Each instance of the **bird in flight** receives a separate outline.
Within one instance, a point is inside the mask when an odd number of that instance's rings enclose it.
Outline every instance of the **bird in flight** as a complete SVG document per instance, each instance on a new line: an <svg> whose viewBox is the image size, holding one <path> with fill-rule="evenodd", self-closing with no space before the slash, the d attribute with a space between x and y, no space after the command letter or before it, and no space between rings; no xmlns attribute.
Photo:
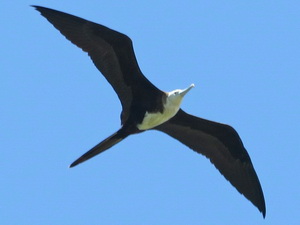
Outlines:
<svg viewBox="0 0 300 225"><path fill-rule="evenodd" d="M225 178L242 194L255 205L265 218L266 210L264 196L259 180L249 156L238 134L231 126L203 119L189 114L183 111L180 107L183 97L194 87L194 83L184 90L179 89L169 92L162 91L155 86L144 76L139 67L135 55L131 39L127 36L102 25L59 11L39 6L32 6L38 11L57 29L69 40L88 54L96 67L104 76L111 85L118 96L122 105L121 120L121 128L113 134L95 146L72 163L69 167L73 167L99 154L115 145L130 135L140 133L150 129L158 130L167 134L176 139L198 153L206 156Z"/></svg>

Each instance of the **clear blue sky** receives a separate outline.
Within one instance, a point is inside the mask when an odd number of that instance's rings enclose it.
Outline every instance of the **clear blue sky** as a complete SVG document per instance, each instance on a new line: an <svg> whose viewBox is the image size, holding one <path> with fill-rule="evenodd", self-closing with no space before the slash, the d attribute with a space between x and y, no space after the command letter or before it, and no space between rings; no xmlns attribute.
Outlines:
<svg viewBox="0 0 300 225"><path fill-rule="evenodd" d="M64 224L80 225L91 224L123 225L141 224L145 225L164 224L180 225L193 224L226 224L235 225L248 224L299 225L300 184L299 167L300 87L300 1L250 1L102 1L28 1L20 2L3 0L0 4L1 38L0 71L0 101L1 197L0 212L1 224L43 225ZM263 187L267 206L267 215L265 221L255 207L232 187L205 157L197 154L165 134L153 131L130 137L108 151L77 167L69 169L68 164L119 128L120 103L112 89L93 65L87 55L68 41L29 5L36 4L64 11L102 24L129 35L133 39L136 54L142 71L159 88L168 91L195 83L196 87L185 98L182 107L186 112L208 119L232 125L239 133L251 157Z"/></svg>

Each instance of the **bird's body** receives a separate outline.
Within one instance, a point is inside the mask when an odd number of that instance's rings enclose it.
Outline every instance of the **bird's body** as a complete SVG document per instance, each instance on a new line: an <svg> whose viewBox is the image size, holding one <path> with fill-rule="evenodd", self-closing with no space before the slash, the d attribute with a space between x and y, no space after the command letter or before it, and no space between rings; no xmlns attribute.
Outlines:
<svg viewBox="0 0 300 225"><path fill-rule="evenodd" d="M88 53L96 67L98 68L116 92L122 104L121 123L121 128L116 132L98 144L71 164L71 167L75 166L108 149L132 134L143 132L150 129L161 131L175 138L193 150L206 156L216 167L225 178L242 194L248 199L265 215L266 211L264 198L260 183L254 169L250 158L237 132L231 127L227 125L199 118L185 113L180 107L181 102L185 94L194 86L193 84L185 90L176 90L169 92L163 92L153 85L142 73L136 60L131 39L127 36L123 34L103 26L72 15L43 7L38 6L34 6L39 12L63 34L68 39L84 51Z"/></svg>
<svg viewBox="0 0 300 225"><path fill-rule="evenodd" d="M146 112L143 119L141 123L136 126L140 130L147 130L155 127L167 121L176 115L180 108L181 101L184 96L190 89L194 87L194 84L190 84L192 85L188 88L184 90L180 90L178 89L171 92L167 93L163 100L163 110L162 112L158 111L158 112Z"/></svg>
<svg viewBox="0 0 300 225"><path fill-rule="evenodd" d="M146 112L142 121L142 123L138 124L137 123L137 128L142 131L150 129L155 127L167 121L171 118L178 112L179 108L174 105L168 106L170 105L166 105L166 109L165 107L163 113L159 112L151 113Z"/></svg>

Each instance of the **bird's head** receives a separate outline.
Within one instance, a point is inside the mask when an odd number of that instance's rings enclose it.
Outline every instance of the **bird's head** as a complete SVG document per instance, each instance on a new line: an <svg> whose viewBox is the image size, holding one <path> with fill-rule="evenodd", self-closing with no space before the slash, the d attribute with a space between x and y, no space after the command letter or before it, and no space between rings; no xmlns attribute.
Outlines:
<svg viewBox="0 0 300 225"><path fill-rule="evenodd" d="M169 100L175 104L176 104L180 105L183 98L183 97L196 85L192 84L187 88L182 90L183 89L177 89L170 92L168 92L168 100Z"/></svg>

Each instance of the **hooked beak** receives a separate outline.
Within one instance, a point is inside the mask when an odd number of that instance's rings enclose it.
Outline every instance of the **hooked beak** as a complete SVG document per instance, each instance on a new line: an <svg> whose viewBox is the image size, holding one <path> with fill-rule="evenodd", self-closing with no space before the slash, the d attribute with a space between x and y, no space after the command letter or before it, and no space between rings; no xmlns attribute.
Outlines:
<svg viewBox="0 0 300 225"><path fill-rule="evenodd" d="M183 97L196 85L192 84L188 87L188 88L185 89L179 94Z"/></svg>

